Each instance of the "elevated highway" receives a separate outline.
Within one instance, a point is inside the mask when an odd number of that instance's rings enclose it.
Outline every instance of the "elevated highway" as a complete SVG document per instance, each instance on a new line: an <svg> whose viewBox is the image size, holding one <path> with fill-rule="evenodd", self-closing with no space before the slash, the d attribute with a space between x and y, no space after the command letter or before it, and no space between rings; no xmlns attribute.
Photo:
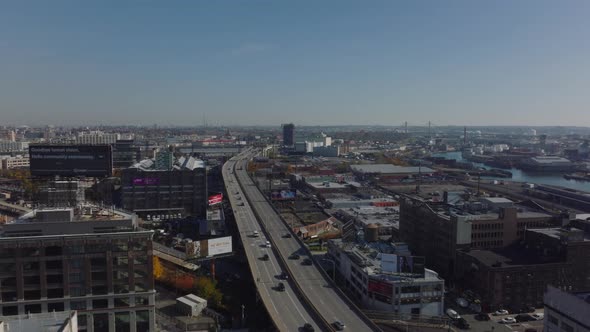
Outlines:
<svg viewBox="0 0 590 332"><path fill-rule="evenodd" d="M305 303L296 287L290 281L277 279L283 271L281 258L273 248L266 247L266 237L246 198L235 176L234 169L238 157L233 157L223 167L223 174L227 193L234 212L234 216L250 269L260 297L270 316L276 328L281 331L300 331L306 323L311 324L316 331L328 330L329 326ZM278 291L277 286L280 281L285 285L285 291ZM268 255L268 260L262 260L263 255ZM253 236L255 231L260 232L258 237Z"/></svg>
<svg viewBox="0 0 590 332"><path fill-rule="evenodd" d="M346 330L353 331L379 331L380 329L355 306L335 285L313 260L309 266L302 263L306 258L313 259L305 246L297 236L293 235L291 230L261 193L247 173L247 164L249 159L256 154L250 150L241 154L233 164L224 166L224 172L230 172L231 166L236 170L232 179L239 181L241 201L250 216L262 226L281 261L285 263L286 270L309 305L313 307L312 311L320 315L323 323L330 329L335 321L340 321L346 325ZM301 259L288 259L293 254L298 254ZM231 194L237 191L233 189L227 191ZM234 195L230 195L230 200L235 199ZM233 206L239 202L231 201ZM291 234L290 238L285 236Z"/></svg>

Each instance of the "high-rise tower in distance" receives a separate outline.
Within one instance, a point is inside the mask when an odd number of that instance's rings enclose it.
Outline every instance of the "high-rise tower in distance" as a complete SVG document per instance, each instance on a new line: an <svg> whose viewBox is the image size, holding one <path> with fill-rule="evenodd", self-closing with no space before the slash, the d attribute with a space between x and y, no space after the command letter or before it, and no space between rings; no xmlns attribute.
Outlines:
<svg viewBox="0 0 590 332"><path fill-rule="evenodd" d="M295 128L294 124L290 123L288 124L284 124L282 125L283 129L283 145L286 146L293 146L294 144L294 132Z"/></svg>

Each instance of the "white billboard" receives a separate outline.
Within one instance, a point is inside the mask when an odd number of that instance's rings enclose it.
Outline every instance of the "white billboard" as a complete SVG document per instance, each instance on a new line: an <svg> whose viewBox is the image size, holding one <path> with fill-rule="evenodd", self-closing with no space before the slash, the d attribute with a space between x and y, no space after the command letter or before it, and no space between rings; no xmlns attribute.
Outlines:
<svg viewBox="0 0 590 332"><path fill-rule="evenodd" d="M222 254L231 253L232 251L232 236L223 237L208 240L208 256L213 256Z"/></svg>

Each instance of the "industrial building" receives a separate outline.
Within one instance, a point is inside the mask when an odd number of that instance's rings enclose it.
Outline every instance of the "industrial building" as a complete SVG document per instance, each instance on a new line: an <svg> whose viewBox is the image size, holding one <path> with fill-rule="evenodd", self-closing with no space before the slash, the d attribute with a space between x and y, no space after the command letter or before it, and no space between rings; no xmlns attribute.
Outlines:
<svg viewBox="0 0 590 332"><path fill-rule="evenodd" d="M563 331L576 332L583 332L590 331L590 304L590 291L578 293L564 290L551 286L549 286L544 296L544 332L559 332Z"/></svg>
<svg viewBox="0 0 590 332"><path fill-rule="evenodd" d="M156 167L156 160L146 159L122 171L121 186L122 204L125 209L133 211L145 219L166 219L172 216L179 216L184 217L189 216L201 219L206 219L208 191L207 186L207 173L203 161L190 157L182 157L172 161L172 167L163 169ZM164 165L165 161L159 160L158 165Z"/></svg>
<svg viewBox="0 0 590 332"><path fill-rule="evenodd" d="M94 206L83 205L73 208L62 208L34 210L9 223L5 224L0 235L0 312L2 316L13 316L25 314L78 311L78 331L153 331L155 327L155 296L152 260L152 231L141 230L138 226L138 219L135 214L113 209L104 209Z"/></svg>
<svg viewBox="0 0 590 332"><path fill-rule="evenodd" d="M526 228L554 226L557 221L553 216L547 213L516 204L506 198L485 198L471 197L466 199L466 192L445 192L442 201L438 202L430 201L416 195L404 195L400 200L400 238L408 244L413 253L426 257L430 267L436 270L448 279L452 279L456 266L456 253L458 249L488 249L505 247L523 239Z"/></svg>
<svg viewBox="0 0 590 332"><path fill-rule="evenodd" d="M456 277L459 284L466 288L473 290L480 295L484 309L491 311L500 308L510 308L514 311L531 306L541 307L543 303L543 295L547 284L577 292L584 291L590 291L590 266L587 261L590 256L590 234L573 227L561 228L526 229L523 241L504 248L489 250L459 250L457 254L457 262Z"/></svg>
<svg viewBox="0 0 590 332"><path fill-rule="evenodd" d="M85 145L94 145L115 144L117 140L121 139L121 135L116 133L107 133L99 131L93 131L89 132L80 132L76 138L76 144Z"/></svg>
<svg viewBox="0 0 590 332"><path fill-rule="evenodd" d="M0 159L1 163L0 165L0 169L5 170L17 168L28 168L30 165L30 160L28 156L26 156L18 155L13 157L11 156L1 156Z"/></svg>
<svg viewBox="0 0 590 332"><path fill-rule="evenodd" d="M556 156L538 156L523 160L519 165L519 167L525 170L547 172L555 172L570 171L574 169L574 164L569 160L565 158Z"/></svg>
<svg viewBox="0 0 590 332"><path fill-rule="evenodd" d="M312 152L314 156L329 157L338 157L340 153L340 149L339 146L321 146L319 147L314 147Z"/></svg>
<svg viewBox="0 0 590 332"><path fill-rule="evenodd" d="M435 172L434 170L427 167L416 167L398 166L390 164L361 164L357 165L351 165L350 167L353 173L360 179L365 180L378 177L381 182L385 182L389 180L401 180L409 177L426 176L432 176Z"/></svg>
<svg viewBox="0 0 590 332"><path fill-rule="evenodd" d="M397 269L397 256L410 260L412 256L405 244L399 243L393 245L383 242L371 242L360 245L354 242L344 242L339 239L328 241L328 260L332 260L345 285L347 292L365 309L384 311L399 314L407 314L431 316L443 316L444 302L444 280L433 270L425 269L422 264L420 272L418 267L410 272ZM392 266L388 264L387 260L392 257L396 259Z"/></svg>

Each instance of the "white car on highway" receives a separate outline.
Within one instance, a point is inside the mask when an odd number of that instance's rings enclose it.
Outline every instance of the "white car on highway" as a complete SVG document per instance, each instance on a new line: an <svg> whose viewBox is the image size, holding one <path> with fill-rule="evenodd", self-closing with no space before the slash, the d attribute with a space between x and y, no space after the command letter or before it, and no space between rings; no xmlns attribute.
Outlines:
<svg viewBox="0 0 590 332"><path fill-rule="evenodd" d="M265 242L265 247L267 248L271 248L271 243L268 241Z"/></svg>

